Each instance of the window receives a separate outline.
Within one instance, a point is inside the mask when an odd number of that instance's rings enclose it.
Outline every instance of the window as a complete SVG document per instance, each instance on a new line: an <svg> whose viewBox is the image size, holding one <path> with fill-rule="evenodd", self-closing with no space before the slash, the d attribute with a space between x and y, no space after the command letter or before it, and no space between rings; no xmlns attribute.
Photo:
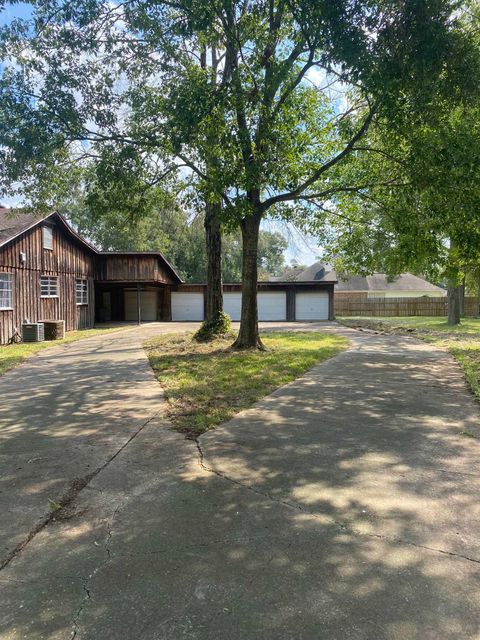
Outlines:
<svg viewBox="0 0 480 640"><path fill-rule="evenodd" d="M85 279L76 279L76 305L84 305L88 304L88 281Z"/></svg>
<svg viewBox="0 0 480 640"><path fill-rule="evenodd" d="M43 247L44 249L53 250L53 230L51 226L45 225L44 225L42 229L43 229Z"/></svg>
<svg viewBox="0 0 480 640"><path fill-rule="evenodd" d="M6 273L0 273L0 309L11 309L13 306L13 275Z"/></svg>
<svg viewBox="0 0 480 640"><path fill-rule="evenodd" d="M58 277L42 276L41 279L41 297L47 298L54 297L58 297Z"/></svg>

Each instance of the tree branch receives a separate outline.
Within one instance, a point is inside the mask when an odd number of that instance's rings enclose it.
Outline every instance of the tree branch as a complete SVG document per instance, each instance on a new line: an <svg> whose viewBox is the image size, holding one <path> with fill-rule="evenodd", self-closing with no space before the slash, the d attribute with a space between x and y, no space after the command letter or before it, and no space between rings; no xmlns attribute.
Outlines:
<svg viewBox="0 0 480 640"><path fill-rule="evenodd" d="M315 183L321 176L351 153L355 144L367 131L373 119L376 109L374 105L370 110L362 125L346 145L343 150L324 164L317 170L305 181L291 191L269 198L261 204L263 211L280 202L292 201L298 199L308 187Z"/></svg>

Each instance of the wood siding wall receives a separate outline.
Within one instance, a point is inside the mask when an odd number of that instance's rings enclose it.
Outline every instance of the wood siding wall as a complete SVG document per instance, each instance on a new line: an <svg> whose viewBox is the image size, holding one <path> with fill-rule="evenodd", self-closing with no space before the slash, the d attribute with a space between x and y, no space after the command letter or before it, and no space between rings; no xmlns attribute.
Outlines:
<svg viewBox="0 0 480 640"><path fill-rule="evenodd" d="M448 316L448 302L447 297L415 298L394 298L376 299L368 298L366 293L354 293L350 294L335 294L334 305L335 314L341 316L401 317L414 316ZM477 299L473 297L465 297L465 316L472 316L478 315L478 308Z"/></svg>
<svg viewBox="0 0 480 640"><path fill-rule="evenodd" d="M124 282L161 283L170 284L174 282L166 267L163 266L158 256L112 255L108 256L102 255L97 257L96 280L102 282Z"/></svg>
<svg viewBox="0 0 480 640"><path fill-rule="evenodd" d="M13 310L0 310L0 344L6 343L16 327L20 330L22 322L27 318L32 322L50 319L65 321L67 331L92 327L94 323L94 255L79 242L74 241L60 223L53 227L53 251L43 249L42 224L27 231L0 249L0 271L13 274ZM40 279L42 275L58 277L59 298L40 298ZM76 305L75 286L76 277L87 279L89 284L89 300L87 305ZM26 258L23 264L20 258L20 253L24 253Z"/></svg>

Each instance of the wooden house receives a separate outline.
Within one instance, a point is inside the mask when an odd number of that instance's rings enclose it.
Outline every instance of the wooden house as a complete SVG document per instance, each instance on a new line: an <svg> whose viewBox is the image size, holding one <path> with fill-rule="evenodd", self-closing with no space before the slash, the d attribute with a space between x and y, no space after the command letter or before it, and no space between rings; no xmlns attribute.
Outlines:
<svg viewBox="0 0 480 640"><path fill-rule="evenodd" d="M0 207L0 344L6 344L16 330L21 331L22 322L37 322L49 320L64 320L66 331L93 327L95 322L136 321L199 321L204 320L206 284L185 284L163 255L157 252L101 252L84 239L56 212L41 218L25 215L12 217L7 209ZM262 321L327 320L333 318L333 293L335 281L327 276L321 279L300 282L285 280L258 283L258 317ZM224 308L233 320L239 320L241 307L241 283L224 284Z"/></svg>
<svg viewBox="0 0 480 640"><path fill-rule="evenodd" d="M61 215L54 213L42 218L25 215L11 217L6 208L0 208L0 345L7 342L15 330L20 330L23 321L36 322L44 320L64 320L66 331L93 327L96 321L137 320L138 306L142 307L141 316L146 320L158 320L165 315L162 309L167 284L181 284L181 279L160 253L111 253L99 252L72 229Z"/></svg>

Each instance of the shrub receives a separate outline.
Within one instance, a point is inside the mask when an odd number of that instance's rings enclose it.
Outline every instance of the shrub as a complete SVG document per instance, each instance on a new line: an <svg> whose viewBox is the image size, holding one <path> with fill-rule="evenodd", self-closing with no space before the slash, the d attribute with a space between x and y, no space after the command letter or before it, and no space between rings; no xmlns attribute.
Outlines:
<svg viewBox="0 0 480 640"><path fill-rule="evenodd" d="M225 335L230 331L231 323L230 317L221 310L214 322L203 322L199 330L194 335L194 339L200 342L210 341L216 337Z"/></svg>

